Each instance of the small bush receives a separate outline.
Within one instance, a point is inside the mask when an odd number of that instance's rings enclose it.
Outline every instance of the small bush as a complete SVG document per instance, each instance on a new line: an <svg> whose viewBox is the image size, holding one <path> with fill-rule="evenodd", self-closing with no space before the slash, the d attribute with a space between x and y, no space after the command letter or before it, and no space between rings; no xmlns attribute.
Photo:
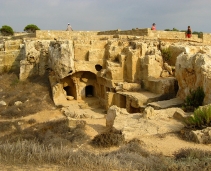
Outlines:
<svg viewBox="0 0 211 171"><path fill-rule="evenodd" d="M5 25L1 27L3 28L0 29L0 33L1 32L3 36L7 36L15 34L14 33L13 29L9 26Z"/></svg>
<svg viewBox="0 0 211 171"><path fill-rule="evenodd" d="M198 35L198 38L202 38L202 36L203 32L199 32L195 31L191 33L194 34Z"/></svg>
<svg viewBox="0 0 211 171"><path fill-rule="evenodd" d="M12 106L7 108L4 110L0 112L2 113L0 113L3 118L16 118L21 116L21 112L18 107L19 106Z"/></svg>
<svg viewBox="0 0 211 171"><path fill-rule="evenodd" d="M28 33L35 33L36 30L40 30L41 29L36 26L37 25L32 24L27 25L24 29L24 31L26 31Z"/></svg>
<svg viewBox="0 0 211 171"><path fill-rule="evenodd" d="M205 94L202 87L199 87L195 90L190 90L190 94L186 97L184 105L184 110L187 111L193 111L197 108L203 104L203 99L204 101Z"/></svg>
<svg viewBox="0 0 211 171"><path fill-rule="evenodd" d="M106 132L95 136L91 143L93 143L91 144L97 147L107 147L118 146L124 143L125 141L124 135L122 135L122 133Z"/></svg>
<svg viewBox="0 0 211 171"><path fill-rule="evenodd" d="M166 29L163 31L180 31L178 29L174 28L172 29Z"/></svg>
<svg viewBox="0 0 211 171"><path fill-rule="evenodd" d="M166 29L163 31L173 31L170 29Z"/></svg>
<svg viewBox="0 0 211 171"><path fill-rule="evenodd" d="M207 106L209 107L203 107L199 108L194 111L194 115L191 117L189 117L184 120L187 127L200 128L198 129L204 128L210 126L211 126L211 106Z"/></svg>
<svg viewBox="0 0 211 171"><path fill-rule="evenodd" d="M36 120L33 118L32 118L28 120L28 124L32 124L36 123Z"/></svg>
<svg viewBox="0 0 211 171"><path fill-rule="evenodd" d="M180 31L178 29L174 28L173 27L172 31Z"/></svg>
<svg viewBox="0 0 211 171"><path fill-rule="evenodd" d="M9 121L4 121L0 122L0 132L8 131L12 129L12 127L13 123Z"/></svg>
<svg viewBox="0 0 211 171"><path fill-rule="evenodd" d="M208 157L210 158L211 156L211 151L206 151L198 149L188 148L183 148L185 149L181 149L174 154L176 160L185 159L200 159Z"/></svg>
<svg viewBox="0 0 211 171"><path fill-rule="evenodd" d="M171 59L172 56L170 50L167 48L163 49L161 49L161 54L163 58L164 61L167 62Z"/></svg>

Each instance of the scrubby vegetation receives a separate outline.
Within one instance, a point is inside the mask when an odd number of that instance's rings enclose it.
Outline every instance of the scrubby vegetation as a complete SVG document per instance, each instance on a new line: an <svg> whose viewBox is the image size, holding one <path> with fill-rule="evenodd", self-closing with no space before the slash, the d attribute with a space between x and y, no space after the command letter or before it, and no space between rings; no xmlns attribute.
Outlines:
<svg viewBox="0 0 211 171"><path fill-rule="evenodd" d="M172 29L166 29L163 31L180 31L178 29L174 28Z"/></svg>
<svg viewBox="0 0 211 171"><path fill-rule="evenodd" d="M203 102L205 95L204 91L202 87L199 87L195 90L190 90L190 94L186 97L185 102L183 107L185 111L193 111L203 104Z"/></svg>
<svg viewBox="0 0 211 171"><path fill-rule="evenodd" d="M11 27L7 25L3 25L1 29L0 27L0 31L3 36L9 36L14 34L14 32L12 28L13 27Z"/></svg>
<svg viewBox="0 0 211 171"><path fill-rule="evenodd" d="M185 123L187 127L196 128L200 129L205 128L211 126L211 106L208 106L204 107L200 107L194 111L194 115L191 117L189 117L185 119Z"/></svg>
<svg viewBox="0 0 211 171"><path fill-rule="evenodd" d="M203 32L193 31L192 34L194 34L198 35L198 38L202 38L202 36Z"/></svg>
<svg viewBox="0 0 211 171"><path fill-rule="evenodd" d="M0 114L2 118L13 119L11 118L16 118L29 115L43 110L44 109L49 109L54 107L54 105L50 95L51 90L50 92L49 86L50 87L47 76L39 77L33 77L28 80L24 81L19 81L19 80L16 74L12 73L8 74L7 73L0 75L1 82L0 83L0 90L1 88L0 94L1 100L5 101L7 105L5 106L0 106ZM16 102L20 102L17 105Z"/></svg>
<svg viewBox="0 0 211 171"><path fill-rule="evenodd" d="M28 128L22 129L24 128L20 125L25 121L20 121L22 120L11 122L12 123L5 122L5 124L1 124L0 129L2 132L5 131L11 131L12 126L15 130L8 135L6 135L0 138L0 141L6 143L13 143L19 141L33 141L35 140L41 144L45 145L46 147L50 146L56 148L62 146L60 145L71 147L77 147L77 145L82 144L88 140L89 140L89 138L85 133L85 131L84 126L79 125L75 128L72 128L68 127L68 120L66 119L61 119L59 120L58 120L35 124L35 123ZM7 128L6 130L6 126L8 126Z"/></svg>
<svg viewBox="0 0 211 171"><path fill-rule="evenodd" d="M123 136L121 132L107 132L100 134L94 137L94 138L91 142L91 144L95 146L96 147L107 147L118 146L122 145L125 141L124 134Z"/></svg>
<svg viewBox="0 0 211 171"><path fill-rule="evenodd" d="M165 49L161 49L161 54L165 63L166 61L168 64L168 62L171 58L172 57L171 52L168 48L163 48Z"/></svg>
<svg viewBox="0 0 211 171"><path fill-rule="evenodd" d="M176 171L193 170L198 170L199 168L202 170L211 170L211 153L202 151L197 149L182 149L175 153L175 158L164 157L162 154L151 154L142 148L140 144L136 142L131 142L123 146L117 150L110 152L99 153L97 154L88 150L83 149L75 150L62 145L60 147L56 147L46 146L42 144L35 140L31 141L24 140L26 141L18 141L11 143L0 144L0 155L1 163L11 165L40 165L44 165L48 164L53 165L59 165L63 167L62 171L67 169L76 170L141 170L153 171L168 170Z"/></svg>
<svg viewBox="0 0 211 171"><path fill-rule="evenodd" d="M26 31L28 33L35 33L36 30L40 30L41 29L36 26L37 25L32 24L28 24L30 25L25 26L24 31Z"/></svg>

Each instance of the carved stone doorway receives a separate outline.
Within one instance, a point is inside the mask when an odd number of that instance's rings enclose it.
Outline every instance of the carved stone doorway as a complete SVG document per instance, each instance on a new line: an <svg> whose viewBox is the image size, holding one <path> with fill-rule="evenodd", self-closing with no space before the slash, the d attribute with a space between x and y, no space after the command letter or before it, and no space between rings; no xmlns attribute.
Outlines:
<svg viewBox="0 0 211 171"><path fill-rule="evenodd" d="M94 87L91 85L89 85L85 87L85 93L86 97L94 97Z"/></svg>

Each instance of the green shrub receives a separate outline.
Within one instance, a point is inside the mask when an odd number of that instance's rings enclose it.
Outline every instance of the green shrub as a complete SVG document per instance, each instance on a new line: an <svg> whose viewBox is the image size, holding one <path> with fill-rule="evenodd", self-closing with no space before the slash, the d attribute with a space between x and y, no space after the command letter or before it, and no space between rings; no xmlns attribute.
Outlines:
<svg viewBox="0 0 211 171"><path fill-rule="evenodd" d="M180 31L178 29L174 28L172 30L170 29L166 29L163 31Z"/></svg>
<svg viewBox="0 0 211 171"><path fill-rule="evenodd" d="M192 34L197 34L198 36L198 38L202 38L202 36L203 32L201 32L193 31Z"/></svg>
<svg viewBox="0 0 211 171"><path fill-rule="evenodd" d="M178 29L174 28L173 27L172 31L180 31Z"/></svg>
<svg viewBox="0 0 211 171"><path fill-rule="evenodd" d="M9 26L5 25L1 27L3 28L0 29L0 31L3 36L7 36L15 34L14 33L13 29Z"/></svg>
<svg viewBox="0 0 211 171"><path fill-rule="evenodd" d="M27 25L24 29L24 31L26 31L28 33L35 33L36 30L40 30L41 29L36 26L37 25L32 24Z"/></svg>
<svg viewBox="0 0 211 171"><path fill-rule="evenodd" d="M185 111L193 111L197 108L203 104L203 99L204 101L205 94L202 87L199 87L195 90L190 90L190 94L186 97L185 101L184 106Z"/></svg>
<svg viewBox="0 0 211 171"><path fill-rule="evenodd" d="M207 127L211 125L211 106L206 106L208 107L201 107L197 109L194 111L194 115L191 117L186 118L184 121L187 127L197 128L201 129Z"/></svg>
<svg viewBox="0 0 211 171"><path fill-rule="evenodd" d="M167 48L163 49L161 49L161 54L163 58L164 61L167 62L169 61L172 56L171 53L171 51Z"/></svg>

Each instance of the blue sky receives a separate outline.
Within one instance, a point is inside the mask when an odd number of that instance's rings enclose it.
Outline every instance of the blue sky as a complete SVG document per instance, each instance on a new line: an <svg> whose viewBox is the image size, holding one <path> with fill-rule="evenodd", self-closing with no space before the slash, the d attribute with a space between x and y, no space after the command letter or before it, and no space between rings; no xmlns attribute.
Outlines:
<svg viewBox="0 0 211 171"><path fill-rule="evenodd" d="M12 27L15 32L22 32L25 26L29 24L35 24L42 30L65 30L69 22L74 30L85 31L98 31L119 29L124 30L128 30L134 28L151 28L152 23L156 23L157 30L160 30L176 28L180 30L186 30L188 25L190 25L193 31L200 31L208 33L211 33L211 26L210 22L211 14L211 0L0 0L0 27L4 25L8 25Z"/></svg>

